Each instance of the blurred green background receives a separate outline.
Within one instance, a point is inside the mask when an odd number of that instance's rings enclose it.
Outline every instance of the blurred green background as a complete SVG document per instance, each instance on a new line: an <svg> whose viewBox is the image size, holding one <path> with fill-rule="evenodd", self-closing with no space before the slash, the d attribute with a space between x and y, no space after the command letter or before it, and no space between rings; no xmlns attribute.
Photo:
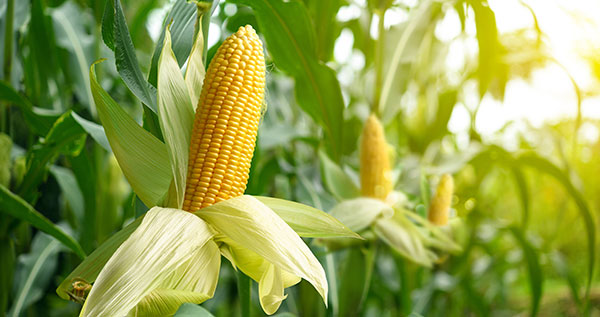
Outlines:
<svg viewBox="0 0 600 317"><path fill-rule="evenodd" d="M600 315L600 291L596 256L600 202L600 3L583 0L530 1L526 0L351 0L255 1L219 1L207 29L207 57L209 61L220 43L240 26L251 23L265 41L267 64L267 110L262 120L247 193L292 199L328 211L341 199L339 185L348 179L358 181L359 162L358 147L362 124L372 110L381 117L394 156L395 189L406 194L415 211L423 213L441 174L454 175L453 213L465 223L455 235L465 251L429 269L422 268L379 246L371 264L354 262L355 269L373 270L365 285L338 289L351 260L344 250L330 254L316 242L306 241L325 266L332 289L327 309L305 281L287 291L289 296L278 312L281 316L336 316L342 313L370 316L507 316L522 315L563 316ZM147 208L133 194L105 141L90 91L88 67L99 58L109 59L97 67L99 82L113 98L150 131L156 132L156 120L135 96L135 90L123 76L123 68L139 67L150 83L155 85L156 43L161 43L163 25L171 21L182 29L173 49L183 67L193 40L195 6L183 0L120 1L135 54L138 64L120 65L103 32L106 0L0 0L0 186L0 314L14 316L77 316L81 305L59 299L54 290L80 261L79 257L22 214L14 215L15 202L32 207L76 240L86 255ZM202 305L217 317L239 314L235 275L229 263L224 261L217 294ZM253 315L263 314L255 297Z"/></svg>

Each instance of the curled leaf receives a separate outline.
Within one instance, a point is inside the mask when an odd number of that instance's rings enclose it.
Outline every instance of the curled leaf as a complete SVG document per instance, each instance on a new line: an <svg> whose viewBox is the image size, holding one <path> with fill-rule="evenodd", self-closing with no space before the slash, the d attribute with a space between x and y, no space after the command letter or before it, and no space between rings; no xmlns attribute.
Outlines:
<svg viewBox="0 0 600 317"><path fill-rule="evenodd" d="M195 214L207 222L221 234L243 247L256 253L270 263L294 275L304 278L312 284L326 302L328 288L324 270L314 255L298 235L275 212L255 198L251 196L244 195L226 200L199 210Z"/></svg>

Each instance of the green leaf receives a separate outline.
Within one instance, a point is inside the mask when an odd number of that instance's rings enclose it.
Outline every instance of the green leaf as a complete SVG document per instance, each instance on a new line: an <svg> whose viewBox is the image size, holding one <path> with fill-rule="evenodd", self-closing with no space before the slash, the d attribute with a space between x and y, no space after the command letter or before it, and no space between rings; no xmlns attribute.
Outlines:
<svg viewBox="0 0 600 317"><path fill-rule="evenodd" d="M331 60L333 56L333 51L336 38L339 36L341 29L336 19L336 15L343 2L339 0L331 0L327 1L308 1L306 2L308 9L312 16L312 20L316 30L320 30L316 34L316 46L319 59L324 62L327 62Z"/></svg>
<svg viewBox="0 0 600 317"><path fill-rule="evenodd" d="M479 50L478 60L480 61L477 70L479 85L479 93L482 97L487 90L497 70L498 58L498 54L500 47L498 40L498 32L496 24L495 14L489 7L486 1L471 1L471 5L475 14L475 23L477 31L477 38Z"/></svg>
<svg viewBox="0 0 600 317"><path fill-rule="evenodd" d="M528 242L522 230L517 227L510 227L509 230L521 247L523 251L527 265L531 298L531 302L530 307L531 311L530 316L536 316L538 311L543 289L543 279L542 270L537 253L533 246Z"/></svg>
<svg viewBox="0 0 600 317"><path fill-rule="evenodd" d="M254 196L260 201L269 207L291 227L297 233L302 237L319 237L323 238L332 237L345 237L361 239L359 235L349 229L339 221L330 215L315 208L302 204L282 199L260 196Z"/></svg>
<svg viewBox="0 0 600 317"><path fill-rule="evenodd" d="M177 317L214 317L210 312L201 306L196 304L188 303L183 303L185 304L181 305L177 311L174 316Z"/></svg>
<svg viewBox="0 0 600 317"><path fill-rule="evenodd" d="M0 81L0 100L8 102L15 105L21 109L28 124L38 135L47 135L53 124L60 115L61 114L44 109L36 108L33 105L29 100L22 96L7 83L3 81Z"/></svg>
<svg viewBox="0 0 600 317"><path fill-rule="evenodd" d="M158 82L158 112L160 125L170 157L171 166L176 192L176 197L172 197L177 204L170 207L180 208L183 204L186 182L190 140L194 116L194 112L192 102L188 93L188 89L174 55L171 49L171 41L170 32L166 29L163 50L159 59Z"/></svg>
<svg viewBox="0 0 600 317"><path fill-rule="evenodd" d="M144 216L141 216L121 230L114 234L88 256L66 277L56 290L56 293L62 298L66 300L70 299L69 294L73 289L72 284L74 280L79 279L86 281L88 283L93 283L102 269L113 254L119 247L135 230L141 223Z"/></svg>
<svg viewBox="0 0 600 317"><path fill-rule="evenodd" d="M70 111L58 118L49 132L39 145L31 149L27 157L27 172L24 177L16 192L26 201L33 202L37 199L38 194L37 189L38 185L44 180L47 174L48 167L60 154L69 155L78 155L84 146L86 137L85 132L73 118Z"/></svg>
<svg viewBox="0 0 600 317"><path fill-rule="evenodd" d="M157 81L158 66L159 58L163 49L163 45L165 34L164 32L169 24L172 41L172 49L180 67L184 64L192 48L194 41L194 28L196 21L197 7L192 3L190 3L185 0L177 0L164 21L161 29L161 33L157 42L152 58L148 79L149 82L156 85Z"/></svg>
<svg viewBox="0 0 600 317"><path fill-rule="evenodd" d="M521 202L522 208L522 217L521 224L522 228L527 228L529 221L529 206L530 196L528 188L526 179L522 171L518 166L514 166L511 170L515 180L519 194Z"/></svg>
<svg viewBox="0 0 600 317"><path fill-rule="evenodd" d="M62 167L54 165L50 167L50 172L52 173L60 187L63 195L70 207L77 220L77 223L81 224L83 222L84 214L84 200L83 195L78 185L75 177L72 170Z"/></svg>
<svg viewBox="0 0 600 317"><path fill-rule="evenodd" d="M384 77L382 85L378 111L383 114L382 118L385 124L387 118L391 119L394 118L398 110L397 103L394 98L398 87L403 88L407 82L402 69L403 64L408 61L404 60L408 57L409 61L413 64L416 54L408 51L419 47L423 37L422 32L431 25L431 20L433 13L433 5L435 2L431 0L420 1L418 6L412 12L398 40L394 42L393 50L391 54L391 58L386 67L386 73ZM399 79L403 82L398 82ZM419 42L414 43L415 40Z"/></svg>
<svg viewBox="0 0 600 317"><path fill-rule="evenodd" d="M99 116L104 128L112 149L124 174L134 191L147 206L155 206L161 202L168 189L172 179L167 147L147 131L138 125L104 90L98 82L95 73L96 62L90 68L91 89L98 111Z"/></svg>
<svg viewBox="0 0 600 317"><path fill-rule="evenodd" d="M26 222L55 238L70 249L82 259L86 256L78 242L40 213L37 211L20 197L12 193L4 186L0 185L0 212L7 214L13 217Z"/></svg>
<svg viewBox="0 0 600 317"><path fill-rule="evenodd" d="M52 11L53 24L56 35L57 44L66 49L72 54L68 59L68 66L62 71L70 73L73 78L71 82L78 97L83 104L95 115L93 100L89 87L89 77L88 66L92 60L91 57L93 40L90 35L86 33L84 20L91 18L83 13L75 3L67 2Z"/></svg>
<svg viewBox="0 0 600 317"><path fill-rule="evenodd" d="M112 0L107 0L106 2L104 11L102 19L101 28L102 38L104 42L111 50L115 51L114 38L114 4Z"/></svg>
<svg viewBox="0 0 600 317"><path fill-rule="evenodd" d="M577 305L577 306L583 312L582 302L579 293L580 289L575 272L566 262L563 256L560 252L554 251L549 257L554 268L558 275L565 279L569 287L573 300Z"/></svg>
<svg viewBox="0 0 600 317"><path fill-rule="evenodd" d="M322 151L319 151L320 164L322 177L327 188L338 200L352 199L360 196L360 191L358 187L352 179L334 162Z"/></svg>
<svg viewBox="0 0 600 317"><path fill-rule="evenodd" d="M31 3L31 14L27 31L27 36L29 51L25 61L23 61L25 70L25 86L27 89L27 94L34 103L51 108L58 97L55 91L49 88L53 85L61 85L56 78L61 74L61 70L57 61L55 37L50 19L46 14L46 2L41 0L33 0Z"/></svg>
<svg viewBox="0 0 600 317"><path fill-rule="evenodd" d="M99 274L86 300L80 316L123 316L127 314L161 316L174 314L179 306L185 302L201 303L213 295L208 293L215 290L220 264L220 253L215 243L211 240L213 233L206 223L191 213L176 209L154 207L146 213L141 224L115 252Z"/></svg>
<svg viewBox="0 0 600 317"><path fill-rule="evenodd" d="M585 299L589 298L589 294L593 279L595 266L596 252L596 224L592 213L587 201L579 190L573 184L567 172L563 171L555 165L546 159L534 153L525 153L517 158L517 163L532 167L555 178L565 189L572 198L577 206L585 225L587 237L588 249L587 255L588 259L588 271L586 287L586 292Z"/></svg>
<svg viewBox="0 0 600 317"><path fill-rule="evenodd" d="M111 151L110 146L103 127L91 121L84 119L74 112L71 113L71 114L75 120L95 141L107 151Z"/></svg>
<svg viewBox="0 0 600 317"><path fill-rule="evenodd" d="M317 122L324 129L328 152L338 163L342 154L343 134L343 116L344 104L339 83L333 70L318 60L316 45L316 36L307 10L303 3L298 1L285 2L281 0L272 1L262 0L235 0L234 3L250 6L255 12L260 28L264 35L276 66L295 79L295 94L299 106Z"/></svg>
<svg viewBox="0 0 600 317"><path fill-rule="evenodd" d="M121 5L120 0L114 0L114 37L116 66L118 71L124 82L134 95L141 100L141 102L151 109L153 112L157 112L156 89L149 83L145 79L140 69L135 50L128 29L124 14Z"/></svg>
<svg viewBox="0 0 600 317"><path fill-rule="evenodd" d="M19 264L15 275L16 287L13 294L14 296L13 304L7 316L14 317L21 316L28 307L43 297L46 289L52 280L57 265L58 255L61 246L59 242L53 238L41 232L34 237L30 253L19 256Z"/></svg>

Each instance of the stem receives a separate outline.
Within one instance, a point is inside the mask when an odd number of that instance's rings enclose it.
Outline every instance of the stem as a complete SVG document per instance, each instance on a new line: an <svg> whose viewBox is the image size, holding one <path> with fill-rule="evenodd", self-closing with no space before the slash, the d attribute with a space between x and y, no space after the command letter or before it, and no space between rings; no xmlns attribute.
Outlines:
<svg viewBox="0 0 600 317"><path fill-rule="evenodd" d="M328 282L330 286L330 294L333 316L338 316L339 312L339 307L338 294L336 274L335 264L335 260L333 254L329 253L325 256L326 262L326 268L327 272Z"/></svg>
<svg viewBox="0 0 600 317"><path fill-rule="evenodd" d="M395 259L397 267L398 272L400 276L400 290L398 299L400 304L399 306L401 314L407 316L409 315L412 309L412 304L411 295L412 289L410 279L410 274L408 271L407 264L404 259L396 255Z"/></svg>
<svg viewBox="0 0 600 317"><path fill-rule="evenodd" d="M241 316L245 317L249 317L251 312L251 292L252 280L246 275L239 270L237 273L237 279L238 293L240 300L240 306Z"/></svg>
<svg viewBox="0 0 600 317"><path fill-rule="evenodd" d="M12 65L13 37L14 4L14 0L7 0L6 15L6 21L4 43L3 77L3 80L10 84L11 81ZM10 134L8 130L9 122L9 111L7 103L2 102L0 105L0 132L2 132Z"/></svg>
<svg viewBox="0 0 600 317"><path fill-rule="evenodd" d="M382 3L376 14L377 14L379 18L378 23L378 36L376 45L375 50L375 57L374 61L375 65L375 77L374 96L374 100L372 106L371 112L375 114L380 117L381 106L380 104L382 87L383 79L383 55L385 48L385 33L384 20L386 8L383 0Z"/></svg>
<svg viewBox="0 0 600 317"><path fill-rule="evenodd" d="M3 66L4 72L3 76L4 80L10 83L10 79L12 67L13 36L14 5L14 0L7 0L6 15L6 20L4 48L4 62Z"/></svg>

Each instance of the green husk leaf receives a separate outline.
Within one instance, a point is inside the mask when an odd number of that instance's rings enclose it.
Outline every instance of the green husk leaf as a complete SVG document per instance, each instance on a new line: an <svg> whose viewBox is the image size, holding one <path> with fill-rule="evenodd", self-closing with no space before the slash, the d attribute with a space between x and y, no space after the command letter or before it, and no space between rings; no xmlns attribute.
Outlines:
<svg viewBox="0 0 600 317"><path fill-rule="evenodd" d="M425 235L426 240L428 244L437 248L441 250L444 250L455 254L461 252L462 250L461 246L459 245L439 227L435 226L426 219L413 212L404 209L396 210L396 218L403 217L408 217L409 219L422 226L430 233L430 236Z"/></svg>
<svg viewBox="0 0 600 317"><path fill-rule="evenodd" d="M172 175L170 167L167 147L155 137L136 123L104 90L97 81L95 70L95 66L100 60L91 65L90 72L91 89L100 119L103 125L111 147L124 174L134 191L147 206L155 206L161 202L171 183Z"/></svg>
<svg viewBox="0 0 600 317"><path fill-rule="evenodd" d="M343 201L331 210L330 214L353 231L358 232L372 225L375 220L380 217L384 217L389 218L394 214L394 210L388 205L377 199L376 199L362 197Z"/></svg>
<svg viewBox="0 0 600 317"><path fill-rule="evenodd" d="M202 30L199 29L195 38L188 61L185 77L185 81L193 106L196 106L198 103L206 71L205 70L203 51L204 51L204 38ZM198 23L200 26L202 23L203 16L199 16ZM201 9L198 9L198 14L201 14Z"/></svg>
<svg viewBox="0 0 600 317"><path fill-rule="evenodd" d="M418 228L406 218L393 218L391 219L378 219L374 224L373 229L378 236L400 254L410 260L414 262L427 267L431 267L433 262L436 258L435 254L428 250L426 248Z"/></svg>
<svg viewBox="0 0 600 317"><path fill-rule="evenodd" d="M270 208L290 226L300 237L317 237L321 238L336 237L345 237L362 239L358 234L352 231L342 223L331 215L312 207L302 204L282 199L260 196L254 197Z"/></svg>
<svg viewBox="0 0 600 317"><path fill-rule="evenodd" d="M190 139L194 117L193 106L182 74L171 48L171 37L169 29L165 30L165 38L162 52L159 60L158 79L158 114L160 124L170 157L171 169L174 176L176 193L176 205L171 207L180 208L183 204L187 170L188 158Z"/></svg>

